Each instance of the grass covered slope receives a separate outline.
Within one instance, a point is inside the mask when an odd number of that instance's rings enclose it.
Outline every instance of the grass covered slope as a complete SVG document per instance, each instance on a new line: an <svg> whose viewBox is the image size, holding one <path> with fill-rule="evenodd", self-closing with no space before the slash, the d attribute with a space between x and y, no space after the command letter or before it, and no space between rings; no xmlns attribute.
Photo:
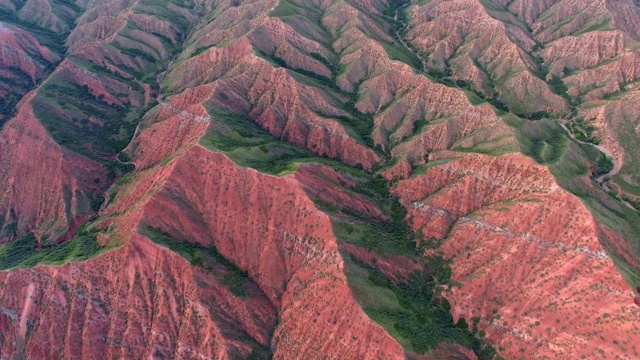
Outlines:
<svg viewBox="0 0 640 360"><path fill-rule="evenodd" d="M79 234L77 237L61 245L49 245L48 247L38 248L38 245L33 235L25 235L10 243L0 247L0 263L4 270L22 267L31 267L37 264L60 265L73 261L83 261L89 259L98 255L106 249L95 240L95 235Z"/></svg>

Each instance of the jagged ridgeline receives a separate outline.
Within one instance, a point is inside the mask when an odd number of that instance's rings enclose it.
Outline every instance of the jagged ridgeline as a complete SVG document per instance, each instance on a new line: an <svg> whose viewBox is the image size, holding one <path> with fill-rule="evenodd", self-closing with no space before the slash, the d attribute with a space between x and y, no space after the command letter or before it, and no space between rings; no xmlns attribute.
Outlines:
<svg viewBox="0 0 640 360"><path fill-rule="evenodd" d="M103 201L101 193L115 180L134 168L122 150L129 144L144 113L156 104L159 93L158 78L168 64L181 50L188 32L197 23L198 13L194 3L145 1L92 4L88 6L81 3L54 1L46 8L29 1L0 4L0 13L4 38L13 49L7 54L16 55L2 60L8 63L9 73L3 73L3 84L9 91L3 98L2 124L12 116L35 118L61 148L82 159L69 162L91 162L96 169L77 176L83 180L78 184L65 184L60 191L64 206L62 219L52 219L35 228L31 223L34 215L18 211L7 212L0 224L4 223L3 236L19 236L33 231L37 238L43 237L53 240L76 230L79 217L86 220L85 214L95 214ZM16 107L17 101L33 88L20 114ZM11 203L20 199L5 199L7 210L11 209ZM87 211L83 206L86 201L92 204ZM131 14L122 15L125 10Z"/></svg>
<svg viewBox="0 0 640 360"><path fill-rule="evenodd" d="M630 70L621 75L609 67L634 62L637 43L631 19L640 14L615 4L590 7L561 0L554 5L488 1L311 1L295 0L129 1L0 1L0 50L0 97L0 181L8 186L0 194L0 332L0 352L10 357L237 358L461 358L498 359L502 357L592 358L608 353L628 358L637 356L637 311L628 285L640 282L640 231L633 141L638 115L633 111L636 74ZM68 322L68 335L54 337L54 324ZM598 60L575 55L602 48ZM570 14L559 20L554 6Z"/></svg>

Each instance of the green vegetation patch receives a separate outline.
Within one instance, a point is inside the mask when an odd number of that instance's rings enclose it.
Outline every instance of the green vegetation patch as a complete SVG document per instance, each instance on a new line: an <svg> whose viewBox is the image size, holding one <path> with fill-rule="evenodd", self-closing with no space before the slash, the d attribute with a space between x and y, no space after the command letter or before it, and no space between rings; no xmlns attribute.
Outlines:
<svg viewBox="0 0 640 360"><path fill-rule="evenodd" d="M214 246L209 247L205 247L198 244L181 241L176 240L169 234L157 228L141 224L138 229L139 233L148 238L153 242L167 248L183 257L193 265L201 268L209 272L214 272L217 274L222 274L222 283L226 286L232 294L238 297L245 297L247 293L246 287L249 280L248 274L240 269L221 255Z"/></svg>
<svg viewBox="0 0 640 360"><path fill-rule="evenodd" d="M443 343L457 343L474 350L480 359L493 359L496 353L492 346L488 345L479 335L470 332L464 320L459 321L459 325L454 324L453 319L449 312L450 306L447 300L438 296L437 283L429 270L421 272L414 272L407 283L395 283L375 269L364 264L346 254L345 259L345 269L349 284L356 298L368 316L381 325L397 340L405 347L421 355Z"/></svg>
<svg viewBox="0 0 640 360"><path fill-rule="evenodd" d="M200 144L212 150L222 152L239 165L249 167L264 173L280 176L294 171L301 163L321 163L340 170L372 178L363 171L359 171L336 160L330 159L325 153L320 156L310 150L286 142L289 136L286 130L281 139L275 138L247 116L216 106L208 109L209 114L212 118L212 123L207 134L201 138Z"/></svg>
<svg viewBox="0 0 640 360"><path fill-rule="evenodd" d="M615 28L611 26L611 17L607 17L603 19L595 19L592 23L588 23L581 29L570 35L575 36L579 36L588 32L596 31L600 31L615 30Z"/></svg>
<svg viewBox="0 0 640 360"><path fill-rule="evenodd" d="M389 198L388 201L393 210L389 220L384 221L373 219L369 219L363 214L361 214L349 208L342 208L339 213L335 214L332 218L332 225L335 236L342 241L360 246L377 253L382 254L394 254L412 257L416 255L416 243L414 239L409 227L404 220L405 210L395 199Z"/></svg>
<svg viewBox="0 0 640 360"><path fill-rule="evenodd" d="M592 120L586 120L583 118L576 118L571 120L567 122L567 127L577 140L594 144L595 145L599 145L600 139L596 136L594 134L597 129L594 125L590 124Z"/></svg>
<svg viewBox="0 0 640 360"><path fill-rule="evenodd" d="M568 100L571 100L570 97L567 92L568 91L568 87L567 86L564 82L562 78L554 74L548 82L549 85L552 92L563 97Z"/></svg>
<svg viewBox="0 0 640 360"><path fill-rule="evenodd" d="M85 225L78 230L75 237L71 240L62 244L44 244L48 242L44 239L39 247L33 234L27 234L10 243L0 246L0 270L25 267L33 267L39 264L58 265L62 265L69 262L84 261L97 256L111 247L102 246L96 239L97 232L87 231Z"/></svg>
<svg viewBox="0 0 640 360"><path fill-rule="evenodd" d="M82 86L69 82L63 82L60 78L40 86L36 100L32 103L35 116L45 125L55 141L64 146L78 153L93 159L104 157L114 154L123 149L128 143L133 134L137 122L138 112L129 105L124 106L106 103L102 96L93 96L86 85ZM91 143L90 150L86 147ZM97 118L101 121L91 120Z"/></svg>
<svg viewBox="0 0 640 360"><path fill-rule="evenodd" d="M277 140L250 119L246 117L221 108L209 109L214 122L206 135L201 138L200 144L210 149L222 152L239 165L253 168L261 172L276 175L280 175L294 171L299 163L308 161L316 157L312 152Z"/></svg>
<svg viewBox="0 0 640 360"><path fill-rule="evenodd" d="M289 0L283 0L278 2L278 5L273 9L269 15L273 17L278 17L283 18L291 16L304 16L309 11L293 1Z"/></svg>
<svg viewBox="0 0 640 360"><path fill-rule="evenodd" d="M537 126L530 123L522 127L521 130L524 135L521 139L523 147L523 152L534 159L541 164L550 165L558 163L560 159L566 152L569 144L570 139L562 127L554 123L546 121ZM580 171L580 174L585 174L585 171Z"/></svg>
<svg viewBox="0 0 640 360"><path fill-rule="evenodd" d="M612 127L615 132L616 137L625 150L625 160L619 174L613 177L614 181L622 187L624 191L636 196L640 196L640 143L635 127L640 124L636 120L628 117L618 126Z"/></svg>

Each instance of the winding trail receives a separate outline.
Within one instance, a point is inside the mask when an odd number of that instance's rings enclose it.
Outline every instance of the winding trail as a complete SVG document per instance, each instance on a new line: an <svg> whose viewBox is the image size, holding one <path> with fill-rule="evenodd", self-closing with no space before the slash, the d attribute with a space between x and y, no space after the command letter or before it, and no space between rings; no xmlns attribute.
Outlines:
<svg viewBox="0 0 640 360"><path fill-rule="evenodd" d="M608 173L602 175L595 179L601 184L605 176L613 176L617 174L620 170L622 166L622 162L620 161L615 161L615 158L611 151L601 145L592 145L607 156L611 158L614 165L613 169ZM573 136L571 133L571 136L575 139ZM578 142L579 140L576 139Z"/></svg>
<svg viewBox="0 0 640 360"><path fill-rule="evenodd" d="M594 147L603 153L608 157L611 158L614 165L613 169L607 173L601 175L596 178L596 180L607 192L609 189L604 182L604 178L613 176L617 174L620 170L622 166L621 161L616 161L614 156L612 152L604 146L600 145L596 145L586 142L580 140L575 137L573 133L562 123L558 122L563 129L566 130L570 137L576 141L583 144L590 145Z"/></svg>
<svg viewBox="0 0 640 360"><path fill-rule="evenodd" d="M617 174L621 169L622 165L623 165L621 161L616 161L614 156L612 152L604 146L600 145L596 145L586 142L580 140L575 137L563 123L558 122L567 132L571 138L580 143L589 145L593 146L600 151L610 158L614 166L608 173L602 174L595 178L596 181L604 191L608 192L611 190L605 181L605 177L611 177ZM623 199L618 199L623 203L631 209L635 211L637 210L632 204L627 201Z"/></svg>

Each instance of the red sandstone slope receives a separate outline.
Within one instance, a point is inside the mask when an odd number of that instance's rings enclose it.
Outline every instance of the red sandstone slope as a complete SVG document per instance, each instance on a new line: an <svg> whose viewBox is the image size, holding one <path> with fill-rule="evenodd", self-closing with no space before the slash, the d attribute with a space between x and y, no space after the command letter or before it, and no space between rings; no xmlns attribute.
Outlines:
<svg viewBox="0 0 640 360"><path fill-rule="evenodd" d="M384 173L398 183L394 190L409 210L408 220L453 262L453 280L461 284L447 292L455 317L481 317L479 324L505 357L636 356L638 311L632 304L632 294L601 244L632 266L637 259L636 249L557 183L548 169L521 155L487 156L515 151L523 140L510 118L452 84L433 82L411 60L412 53L436 68L448 61L455 79L469 79L477 91L491 97L496 89L514 112L567 112L567 102L538 72L544 67L566 81L568 96L593 101L577 105L578 113L599 115L602 133L635 120L632 90L619 99L601 98L612 91L632 89L635 78L634 21L623 5L598 2L591 7L575 1L541 2L459 1L410 4L407 37L400 41L385 1L327 1L198 2L195 8L171 1L164 11L144 1L113 1L90 5L67 40L70 54L43 85L22 101L18 114L0 130L0 180L9 185L0 197L5 242L32 231L39 238L58 238L93 214L89 203L108 186L106 164L123 164L114 158L125 147L137 169L111 188L98 220L101 243L123 246L84 263L0 272L4 286L0 300L1 355L33 357L86 356L239 358L269 348L276 358L405 358L406 350L367 315L353 296L339 248L399 280L412 266L401 257L384 258L336 240L329 217L313 204L312 198L377 219L386 217L376 205L345 188L350 179L320 165L302 165L290 175L275 177L239 166L223 155L197 145L203 135L223 131L223 117L246 117L279 140L369 170L393 158L399 162ZM249 297L237 299L225 286L225 268L208 272L149 241L148 225L170 235L174 241L212 247L250 276ZM30 0L18 13L32 16L46 28L64 29L56 14ZM474 358L475 353L443 344L429 355ZM599 21L611 12L616 31L591 31L591 14ZM83 109L54 94L76 91L94 108ZM567 25L553 7L577 12ZM585 180L584 189L604 195ZM596 57L573 56L580 52L597 52ZM421 51L403 48L407 40ZM60 134L57 124L74 131ZM147 109L138 129L132 129ZM618 143L613 134L606 145ZM487 43L486 31L496 35ZM69 139L88 140L79 145ZM543 153L553 146L543 143Z"/></svg>
<svg viewBox="0 0 640 360"><path fill-rule="evenodd" d="M468 137L483 132L509 136L510 132L488 106L472 106L464 92L431 81L402 62L390 59L384 42L392 38L385 34L383 40L377 39L386 29L378 24L381 10L368 13L348 2L314 5L300 3L295 5L322 17L326 32L309 34L309 26L285 17L279 18L277 8L270 13L266 3L246 4L244 14L252 14L251 18L236 18L240 9L235 7L223 8L219 16L195 33L197 55L183 58L171 68L167 76L165 88L169 94L180 93L167 99L180 111L193 104L207 102L208 107L225 108L254 120L276 137L353 165L360 164L369 169L377 162L385 162L368 146L389 150L396 156L409 158L411 163L420 164L429 151L457 146L473 147L477 143ZM361 141L363 136L337 119L354 117L353 111L360 112L353 121L360 123L368 121L367 116L374 117L374 132L365 135L372 138L373 144ZM337 89L324 87L302 76L310 72L316 73L323 82L335 81ZM340 109L341 103L348 103L349 97L356 98L351 113ZM333 62L332 66L344 70L335 75L327 74L323 67ZM269 61L277 63L285 62L291 70L273 69ZM283 36L297 32L303 35L301 39ZM321 38L334 39L331 47L326 46ZM237 36L237 23L246 31ZM352 24L346 14L356 15ZM425 121L426 127L419 127Z"/></svg>
<svg viewBox="0 0 640 360"><path fill-rule="evenodd" d="M44 75L44 67L59 60L58 56L48 49L39 44L36 39L23 30L5 23L0 23L0 66L3 72L10 72L13 70L18 70L23 73L34 83L41 79ZM1 96L6 96L11 89L3 85Z"/></svg>
<svg viewBox="0 0 640 360"><path fill-rule="evenodd" d="M417 6L411 9L407 40L423 54L428 69L443 73L450 69L454 79L470 80L473 89L480 91L488 97L498 97L509 105L516 113L532 113L538 111L563 112L567 110L565 102L561 97L551 92L544 80L536 77L534 73L539 67L531 53L536 46L536 42L523 24L506 12L499 11L499 6L475 0L460 0L458 1L431 1L422 6Z"/></svg>
<svg viewBox="0 0 640 360"><path fill-rule="evenodd" d="M32 107L26 102L34 95L30 95L24 99L16 116L4 126L0 135L0 178L3 184L3 195L0 199L1 219L6 219L2 227L2 238L9 240L15 239L18 233L30 232L35 234L38 241L47 239L54 241L65 234L68 228L71 232L93 212L91 204L100 198L107 185L106 169L64 149L50 138L40 122L34 117Z"/></svg>
<svg viewBox="0 0 640 360"><path fill-rule="evenodd" d="M602 235L598 223L579 201L556 185L551 174L531 160L520 155L507 155L494 158L481 155L467 155L430 168L422 175L400 182L394 190L409 209L414 229L421 231L427 239L434 238L437 249L453 260L454 281L461 283L460 287L453 287L447 296L453 304L452 311L457 316L481 318L480 325L497 343L504 357L516 358L530 354L553 357L599 357L606 353L630 359L634 357L635 345L639 334L636 325L640 310L629 301L631 292L598 241ZM610 241L625 242L621 239L606 239ZM453 154L441 153L445 158Z"/></svg>
<svg viewBox="0 0 640 360"><path fill-rule="evenodd" d="M5 123L14 112L16 103L32 88L45 77L47 73L60 58L57 54L42 45L32 36L18 27L0 21L0 97L2 101L0 105L0 124Z"/></svg>
<svg viewBox="0 0 640 360"><path fill-rule="evenodd" d="M364 314L350 294L328 216L317 210L293 175L280 178L260 174L253 170L239 167L223 156L196 146L164 168L155 168L147 179L132 181L131 189L112 208L115 213L127 209L121 220L115 220L111 239L117 238L129 244L80 265L69 264L61 269L46 267L7 273L7 277L16 279L26 291L34 287L26 278L78 268L88 269L77 273L77 281L92 289L101 282L101 296L115 292L115 296L103 301L111 304L120 301L137 304L128 314L149 314L150 318L138 318L123 325L113 311L104 315L105 323L92 330L87 326L85 333L98 338L114 339L124 333L124 344L102 344L105 354L117 354L122 345L133 346L125 355L150 354L163 348L170 354L187 357L188 351L207 357L237 348L238 353L247 354L246 347L233 338L214 340L222 325L208 319L221 317L230 322L241 321L244 325L237 325L262 345L267 345L268 331L274 327L274 317L267 312L277 309L280 320L270 343L276 358L286 358L292 354L308 358L334 357L349 358L404 358L404 351L396 342ZM221 254L249 273L269 301L269 305L251 295L249 306L202 289L194 296L191 289L210 286L220 289L215 283L200 284L203 275L195 270L187 270L186 262L129 231L138 225L156 227L180 240L216 247ZM177 300L158 298L164 291L188 302L205 318L199 323L188 326L184 331L153 327L164 326L157 316L166 316L182 323L174 304ZM52 300L50 292L31 292L36 300L26 305L7 300L0 300L7 316L13 316L50 319L41 306ZM26 353L36 357L39 332L30 332L26 340ZM200 333L206 329L210 343L181 338ZM146 334L162 333L163 344L149 341ZM197 302L211 302L211 296L217 299L207 312ZM53 348L72 340L51 339ZM144 329L143 339L132 338L133 334ZM238 312L230 320L223 314L227 311ZM78 355L82 349L67 350L69 355ZM104 274L97 279L85 273L90 268L92 274ZM8 333L23 334L14 328L5 328ZM138 196L149 192L149 185L154 189L148 197ZM185 320L195 318L186 311ZM19 293L14 285L9 294ZM257 328L255 318L263 320ZM172 277L182 279L176 285ZM145 277L154 287L149 289ZM100 266L107 266L108 271L101 270Z"/></svg>
<svg viewBox="0 0 640 360"><path fill-rule="evenodd" d="M24 26L34 35L25 34L21 42L30 46L28 54L36 61L35 51L51 63L59 58L46 48L38 47L35 37L62 52L66 43L66 57L46 79L15 108L16 116L0 130L0 137L3 141L0 162L4 165L0 177L1 182L14 185L2 189L0 200L0 242L5 242L33 231L37 237L44 236L55 242L95 213L100 205L104 191L117 176L121 176L127 165L116 159L117 155L130 141L142 112L157 96L156 73L141 80L142 69L158 73L174 54L178 36L184 36L185 19L194 20L192 13L173 8L176 15L165 22L148 21L147 13L160 15L164 12L142 2L114 1L98 4L50 4L46 1L40 2L28 1L5 19L17 25L2 25L3 34L14 27ZM68 27L87 5L86 13L77 19L78 26L73 30ZM0 63L6 66L21 65L10 63L13 58L3 55ZM42 69L34 69L34 85L44 74ZM120 15L119 21L102 21L112 13ZM3 36L3 43L19 36ZM24 25L25 18L35 22L29 26ZM136 11L123 12L128 7ZM64 35L69 31L69 37L65 40Z"/></svg>
<svg viewBox="0 0 640 360"><path fill-rule="evenodd" d="M636 156L638 149L631 137L639 123L634 110L638 91L638 37L640 9L633 1L596 1L586 2L570 0L550 1L500 1L484 2L485 13L502 22L506 30L519 26L518 36L510 34L511 41L525 51L520 53L520 58L525 65L532 56L537 64L527 64L528 69L536 71L548 81L561 79L566 87L566 96L561 85L552 90L568 99L574 108L565 121L584 121L596 128L594 134L616 160L620 173L608 185L616 195L633 200L640 199L638 192L639 177ZM465 71L465 75L456 72L453 66L454 77L461 77L476 82L474 72ZM421 27L425 17L415 9L411 20ZM452 20L454 12L438 13L439 18ZM456 13L479 8L469 5L456 8ZM490 69L501 62L501 58L492 57ZM529 96L530 101L538 103L543 100L537 96ZM487 51L476 54L470 52L471 56L487 57ZM477 33L466 33L465 39L474 39ZM422 8L436 10L431 2ZM517 93L526 87L521 85L512 90ZM536 46L529 48L532 39L536 42ZM474 68L469 66L460 71ZM427 42L433 36L426 36Z"/></svg>
<svg viewBox="0 0 640 360"><path fill-rule="evenodd" d="M88 262L68 264L60 268L47 266L0 273L0 334L0 352L4 358L22 357L27 358L137 358L160 357L185 358L240 358L249 356L253 350L269 346L271 331L276 322L276 310L255 285L247 286L248 297L242 299L232 295L219 278L191 265L180 256L137 235L127 245Z"/></svg>
<svg viewBox="0 0 640 360"><path fill-rule="evenodd" d="M279 178L259 174L253 170L239 168L222 155L216 154L197 146L175 161L174 167L161 189L152 196L144 207L141 222L162 229L175 237L207 246L215 245L219 252L249 274L279 311L280 321L273 338L274 357L285 358L290 354L310 358L326 357L371 358L402 357L403 352L398 344L364 314L350 294L328 217L317 211L293 176ZM371 348L371 342L379 344Z"/></svg>

